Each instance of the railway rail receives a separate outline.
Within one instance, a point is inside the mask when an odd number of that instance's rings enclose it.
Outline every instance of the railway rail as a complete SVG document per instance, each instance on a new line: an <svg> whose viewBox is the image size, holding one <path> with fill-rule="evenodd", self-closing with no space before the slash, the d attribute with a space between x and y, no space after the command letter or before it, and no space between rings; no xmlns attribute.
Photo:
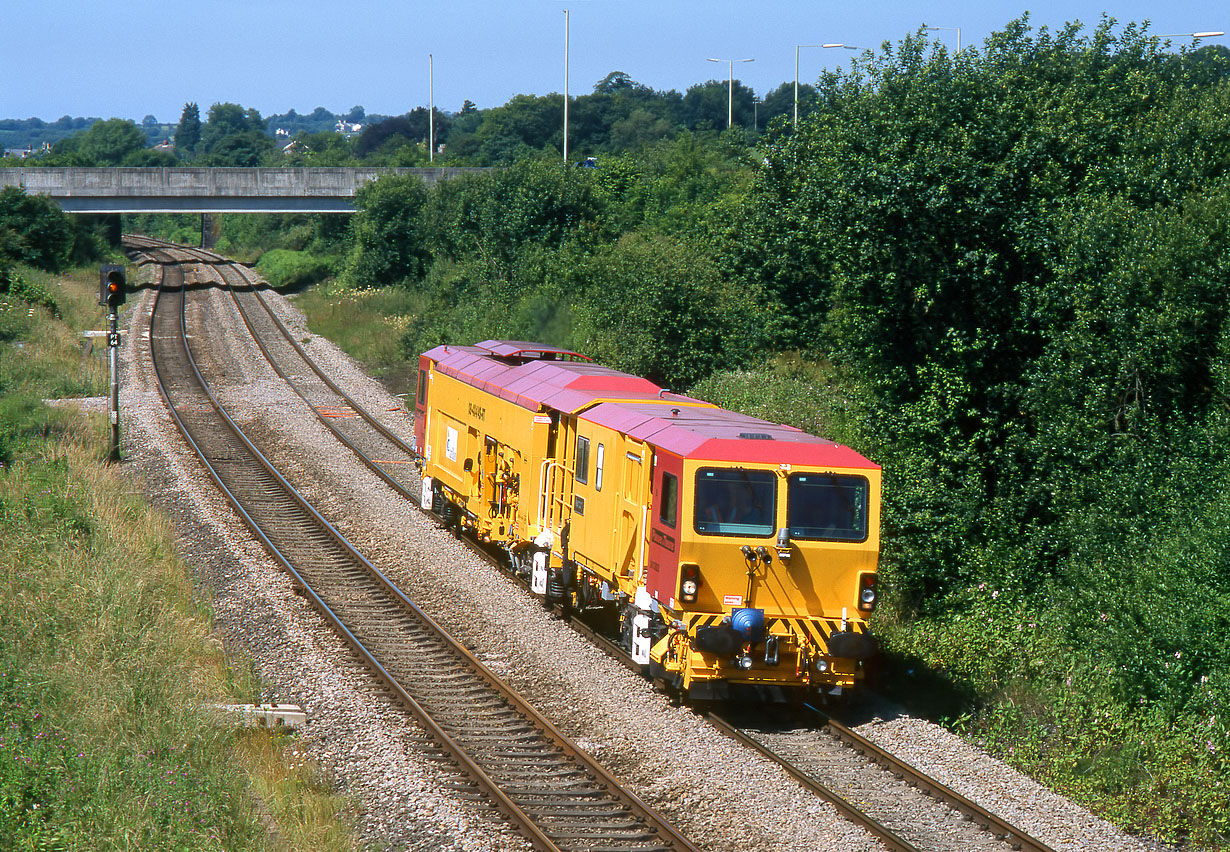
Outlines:
<svg viewBox="0 0 1230 852"><path fill-rule="evenodd" d="M793 720L788 724L765 724L764 720L737 719L709 713L708 720L726 735L776 762L798 780L845 812L851 800L857 797L861 810L872 823L867 827L893 850L1001 850L1007 847L1025 852L1054 852L1052 848L898 758L819 709L807 707L811 720ZM863 762L853 764L848 758L851 750L862 756ZM884 783L883 773L891 775L897 783ZM937 803L948 809L937 813Z"/></svg>
<svg viewBox="0 0 1230 852"><path fill-rule="evenodd" d="M613 849L642 852L696 848L552 725L408 599L290 486L223 410L199 370L188 345L185 310L188 299L179 265L165 266L150 325L150 344L159 387L175 422L229 502L296 585L400 703L410 711L511 825L538 849L555 851Z"/></svg>
<svg viewBox="0 0 1230 852"><path fill-rule="evenodd" d="M1030 852L1053 852L1051 848L894 756L817 709L820 725L766 726L762 721L729 721L711 712L705 716L717 729L779 764L803 785L831 803L849 819L864 826L890 849L902 852L918 850L1021 849ZM322 372L268 305L245 268L212 253L138 238L128 244L156 260L209 264L229 290L248 330L276 371L313 410L317 418L387 483L417 505L419 501L413 451ZM639 669L623 651L570 612L557 608L557 613L623 664ZM542 771L563 771L562 758L539 761L531 757L532 748L506 759L532 775ZM877 782L849 781L850 774L869 771L895 775L897 784L877 783L891 791L886 799L867 793ZM413 605L381 576L386 595L413 609ZM385 629L395 635L404 629L404 615L390 616ZM388 685L391 675L377 662L368 663ZM529 589L525 579L493 559L506 574ZM347 640L352 641L350 629L327 615ZM463 538L476 552L491 560L491 554ZM284 562L298 582L308 582ZM495 678L475 661L484 678ZM324 601L312 596L313 602L327 610ZM334 530L327 536L341 538Z"/></svg>
<svg viewBox="0 0 1230 852"><path fill-rule="evenodd" d="M242 266L206 250L177 247L151 239L128 237L130 244L147 255L176 262L180 259L208 265L231 295L245 326L275 371L311 409L315 417L379 477L401 494L417 503L418 482L413 449L332 380L311 358L262 296L253 276Z"/></svg>

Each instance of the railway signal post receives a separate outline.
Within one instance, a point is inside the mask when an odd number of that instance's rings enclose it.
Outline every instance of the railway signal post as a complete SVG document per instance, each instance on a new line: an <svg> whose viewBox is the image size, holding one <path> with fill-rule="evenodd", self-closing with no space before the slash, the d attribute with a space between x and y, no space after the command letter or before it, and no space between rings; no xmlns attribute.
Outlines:
<svg viewBox="0 0 1230 852"><path fill-rule="evenodd" d="M118 355L120 340L120 334L118 328L118 307L126 300L126 277L125 266L107 264L100 267L100 290L99 303L106 306L108 310L108 332L107 337L110 359L110 418L111 430L109 461L116 462L120 460L119 445L119 372Z"/></svg>

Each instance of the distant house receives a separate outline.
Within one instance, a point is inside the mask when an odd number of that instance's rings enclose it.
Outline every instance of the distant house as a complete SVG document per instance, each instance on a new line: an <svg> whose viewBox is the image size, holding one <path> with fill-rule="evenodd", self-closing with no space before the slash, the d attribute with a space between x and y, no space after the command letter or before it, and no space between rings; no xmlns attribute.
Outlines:
<svg viewBox="0 0 1230 852"><path fill-rule="evenodd" d="M288 156L295 153L304 153L311 149L301 141L296 139L293 139L282 147L282 154Z"/></svg>
<svg viewBox="0 0 1230 852"><path fill-rule="evenodd" d="M52 149L51 143L43 142L37 150L32 145L25 148L11 148L3 149L2 157L6 158L26 159L33 156L37 153L42 154L49 153Z"/></svg>
<svg viewBox="0 0 1230 852"><path fill-rule="evenodd" d="M335 132L348 136L362 132L363 124L346 122L344 119L339 119L335 126Z"/></svg>
<svg viewBox="0 0 1230 852"><path fill-rule="evenodd" d="M275 137L288 137L291 135L289 130L282 128L277 128L274 133Z"/></svg>
<svg viewBox="0 0 1230 852"><path fill-rule="evenodd" d="M164 138L162 141L153 147L154 150L172 152L175 150L175 143L169 138Z"/></svg>

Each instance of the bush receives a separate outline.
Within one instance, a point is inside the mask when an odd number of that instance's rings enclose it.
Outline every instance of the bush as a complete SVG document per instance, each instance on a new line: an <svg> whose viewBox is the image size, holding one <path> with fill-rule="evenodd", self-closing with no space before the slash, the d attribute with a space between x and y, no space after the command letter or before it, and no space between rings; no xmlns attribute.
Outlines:
<svg viewBox="0 0 1230 852"><path fill-rule="evenodd" d="M0 192L0 236L0 263L6 260L26 264L49 271L56 271L66 267L74 250L76 232L68 217L53 201L43 196L28 196L23 188L5 187Z"/></svg>
<svg viewBox="0 0 1230 852"><path fill-rule="evenodd" d="M337 258L316 256L306 252L283 249L275 249L263 253L256 266L257 271L275 288L286 288L299 287L319 282L332 275L337 262Z"/></svg>
<svg viewBox="0 0 1230 852"><path fill-rule="evenodd" d="M59 309L55 299L47 287L40 283L29 279L15 271L8 271L0 270L0 294L8 294L19 300L45 308L55 314L59 314Z"/></svg>
<svg viewBox="0 0 1230 852"><path fill-rule="evenodd" d="M765 306L754 288L742 287L722 276L710 258L692 246L662 236L633 234L597 251L574 271L581 294L574 304L575 338L579 350L605 364L677 388L688 387L721 366L742 366L758 358L764 348Z"/></svg>

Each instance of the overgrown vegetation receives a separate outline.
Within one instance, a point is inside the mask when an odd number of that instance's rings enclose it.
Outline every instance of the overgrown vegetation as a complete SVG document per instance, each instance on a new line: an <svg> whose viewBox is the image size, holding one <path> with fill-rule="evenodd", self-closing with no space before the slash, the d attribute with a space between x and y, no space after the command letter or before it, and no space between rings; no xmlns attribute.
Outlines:
<svg viewBox="0 0 1230 852"><path fill-rule="evenodd" d="M0 850L141 848L175 850L354 849L356 844L340 815L345 809L283 736L260 731L240 735L209 706L216 702L259 701L259 688L242 661L227 657L208 635L209 610L199 591L190 586L188 568L174 555L174 534L165 518L146 507L119 470L101 464L107 448L105 419L46 405L44 398L103 395L109 383L103 351L92 351L80 332L98 323L97 271L91 268L67 277L18 265L0 269L0 483L0 801ZM261 810L270 812L278 832L270 834ZM18 234L34 225L21 221Z"/></svg>

